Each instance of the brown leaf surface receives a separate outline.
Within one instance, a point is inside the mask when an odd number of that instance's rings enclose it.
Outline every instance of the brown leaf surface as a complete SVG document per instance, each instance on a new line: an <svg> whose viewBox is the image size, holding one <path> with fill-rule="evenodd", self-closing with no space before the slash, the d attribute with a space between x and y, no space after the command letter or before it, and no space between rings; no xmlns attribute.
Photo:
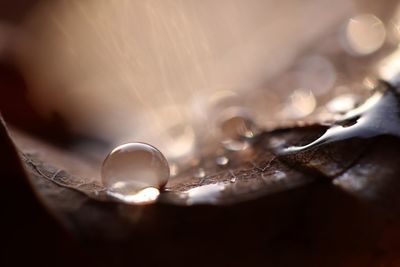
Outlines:
<svg viewBox="0 0 400 267"><path fill-rule="evenodd" d="M321 135L326 128L319 126L301 127L264 133L254 145L255 149L249 161L243 161L239 156L227 169L219 169L206 159L201 163L209 175L203 179L195 179L189 175L190 170L175 178L167 186L170 190L162 195L158 203L147 206L134 206L106 201L99 178L99 163L71 151L60 149L14 130L10 133L18 149L25 169L38 196L75 236L86 242L85 251L91 251L97 256L96 261L104 263L111 262L122 265L133 261L131 252L143 256L133 259L141 264L152 265L164 264L204 266L229 266L258 265L263 262L276 266L378 266L384 263L388 266L397 266L399 247L397 239L399 220L398 176L400 163L396 154L400 147L397 138L381 137L368 141L352 140L341 143L295 158L278 158L273 155L270 145L283 140L288 144L306 143ZM228 181L226 189L215 204L187 206L187 202L175 197L185 190L224 181ZM233 176L238 180L234 183L228 183Z"/></svg>

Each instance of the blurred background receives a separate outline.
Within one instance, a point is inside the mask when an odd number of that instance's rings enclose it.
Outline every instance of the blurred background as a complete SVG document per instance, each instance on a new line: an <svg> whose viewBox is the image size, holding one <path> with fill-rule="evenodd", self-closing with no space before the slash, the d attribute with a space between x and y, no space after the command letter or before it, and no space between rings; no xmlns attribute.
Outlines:
<svg viewBox="0 0 400 267"><path fill-rule="evenodd" d="M0 5L0 110L9 123L46 138L66 143L71 139L95 140L106 148L130 141L143 141L155 145L166 155L169 161L181 161L192 157L206 145L220 138L221 132L218 125L222 119L237 113L252 119L259 127L268 129L294 121L305 120L317 113L320 120L328 112L343 112L355 106L364 93L363 88L373 85L372 76L376 63L396 48L400 40L400 6L398 1L340 0L275 1L271 0L168 0L59 0L55 1L23 0L1 0ZM87 146L87 141L79 144Z"/></svg>

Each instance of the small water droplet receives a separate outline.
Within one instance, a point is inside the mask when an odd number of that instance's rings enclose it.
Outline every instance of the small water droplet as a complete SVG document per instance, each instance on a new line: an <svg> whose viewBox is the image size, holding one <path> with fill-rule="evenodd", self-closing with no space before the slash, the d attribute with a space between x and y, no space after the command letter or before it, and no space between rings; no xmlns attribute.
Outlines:
<svg viewBox="0 0 400 267"><path fill-rule="evenodd" d="M202 168L198 168L198 169L194 171L193 176L196 178L204 178L206 174L204 169Z"/></svg>
<svg viewBox="0 0 400 267"><path fill-rule="evenodd" d="M216 158L216 164L220 166L225 166L229 163L229 159L225 156L220 156Z"/></svg>
<svg viewBox="0 0 400 267"><path fill-rule="evenodd" d="M230 180L231 183L235 183L237 179L236 177L232 177Z"/></svg>
<svg viewBox="0 0 400 267"><path fill-rule="evenodd" d="M224 112L220 119L219 125L223 138L228 140L240 140L244 138L253 138L259 131L255 124L251 118L251 116L243 111L236 109L229 109Z"/></svg>
<svg viewBox="0 0 400 267"><path fill-rule="evenodd" d="M107 191L108 195L124 202L131 203L148 203L155 200L158 196L156 191L165 186L169 178L169 166L167 161L160 151L148 144L142 143L128 143L117 147L111 152L103 162L102 171L102 179L103 185L107 187Z"/></svg>

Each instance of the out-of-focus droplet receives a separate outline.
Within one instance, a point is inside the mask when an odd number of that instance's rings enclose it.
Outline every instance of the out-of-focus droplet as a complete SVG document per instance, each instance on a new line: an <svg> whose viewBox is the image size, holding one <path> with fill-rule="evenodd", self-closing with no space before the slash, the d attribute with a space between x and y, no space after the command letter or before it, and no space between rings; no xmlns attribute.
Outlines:
<svg viewBox="0 0 400 267"><path fill-rule="evenodd" d="M281 99L279 95L275 90L268 88L261 89L257 89L251 90L246 91L244 96L241 98L245 106L251 113L253 121L258 125L264 128L270 127L272 128L276 125L279 120L276 115L281 109L283 105Z"/></svg>
<svg viewBox="0 0 400 267"><path fill-rule="evenodd" d="M356 96L358 95L350 94L344 94L335 98L327 103L326 106L329 111L333 113L344 113L356 107L356 106L360 99Z"/></svg>
<svg viewBox="0 0 400 267"><path fill-rule="evenodd" d="M222 138L226 140L240 140L244 138L253 138L257 133L258 135L259 130L253 121L250 114L243 109L239 108L231 108L223 111L219 118L217 123L221 133Z"/></svg>
<svg viewBox="0 0 400 267"><path fill-rule="evenodd" d="M225 156L220 156L216 158L216 164L219 166L225 166L229 163L229 159Z"/></svg>
<svg viewBox="0 0 400 267"><path fill-rule="evenodd" d="M193 176L196 178L204 178L206 175L205 170L203 168L199 168L197 169L193 172Z"/></svg>
<svg viewBox="0 0 400 267"><path fill-rule="evenodd" d="M131 203L149 203L151 199L155 200L158 196L155 191L165 186L168 181L170 173L168 162L159 150L149 144L141 143L128 143L117 147L111 152L103 162L102 171L102 179L103 185L107 187L107 191L109 195L124 202Z"/></svg>
<svg viewBox="0 0 400 267"><path fill-rule="evenodd" d="M311 90L315 95L321 95L325 94L333 87L336 80L336 71L332 63L327 58L318 55L314 55L303 58L300 62L295 75L298 81L298 86L302 88L307 88Z"/></svg>
<svg viewBox="0 0 400 267"><path fill-rule="evenodd" d="M176 160L181 158L186 157L194 152L196 140L195 135L193 128L186 124L177 124L168 128L164 133L164 145L162 149L166 154L166 156L170 159Z"/></svg>
<svg viewBox="0 0 400 267"><path fill-rule="evenodd" d="M249 146L249 142L245 141L229 140L224 140L221 142L224 148L229 151L241 151L247 149Z"/></svg>
<svg viewBox="0 0 400 267"><path fill-rule="evenodd" d="M172 177L177 175L179 170L179 168L177 164L173 163L171 164L170 165L170 176Z"/></svg>
<svg viewBox="0 0 400 267"><path fill-rule="evenodd" d="M184 106L174 105L165 105L157 108L158 120L153 121L151 125L145 127L152 127L147 131L143 132L142 138L152 143L156 144L165 155L168 160L175 161L179 161L182 159L189 159L195 152L197 140L195 132L191 123L191 119L188 117L186 108ZM143 121L143 124L148 124L148 121Z"/></svg>
<svg viewBox="0 0 400 267"><path fill-rule="evenodd" d="M255 133L255 128L254 123L250 119L245 116L236 115L238 116L233 116L229 118L228 118L221 123L221 130L223 134L223 136L229 139L238 140L243 137L250 138L254 137Z"/></svg>
<svg viewBox="0 0 400 267"><path fill-rule="evenodd" d="M214 111L228 108L233 106L237 106L240 102L237 92L230 90L218 90L212 94L208 99L208 109L210 109L210 111Z"/></svg>
<svg viewBox="0 0 400 267"><path fill-rule="evenodd" d="M235 178L237 177L232 177L230 180L231 183L235 183L237 179Z"/></svg>
<svg viewBox="0 0 400 267"><path fill-rule="evenodd" d="M306 116L310 114L315 110L316 106L316 100L313 94L310 90L302 89L296 89L290 96L288 105L284 111L286 116L292 118L301 118Z"/></svg>
<svg viewBox="0 0 400 267"><path fill-rule="evenodd" d="M369 90L373 90L376 89L379 83L377 78L370 76L366 76L368 77L364 78L362 83L365 87L365 88Z"/></svg>
<svg viewBox="0 0 400 267"><path fill-rule="evenodd" d="M223 87L224 88L216 88L211 94L207 90L208 94L202 93L198 93L194 95L190 101L191 112L196 119L204 123L208 123L215 119L215 114L219 114L221 111L231 107L239 105L240 101L237 92ZM199 129L200 131L203 129Z"/></svg>
<svg viewBox="0 0 400 267"><path fill-rule="evenodd" d="M372 14L362 14L354 17L349 20L346 26L345 33L345 43L344 47L349 53L359 55L367 55L372 53L378 50L382 46L385 41L386 35L386 31L385 27L383 23L379 18Z"/></svg>

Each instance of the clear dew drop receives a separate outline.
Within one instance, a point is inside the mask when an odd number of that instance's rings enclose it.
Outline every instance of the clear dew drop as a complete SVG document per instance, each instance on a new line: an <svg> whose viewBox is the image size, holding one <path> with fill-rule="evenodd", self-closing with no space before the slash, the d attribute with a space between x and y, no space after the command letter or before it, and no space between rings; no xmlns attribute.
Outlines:
<svg viewBox="0 0 400 267"><path fill-rule="evenodd" d="M167 161L161 152L151 145L143 143L128 143L117 147L110 153L104 161L102 168L102 179L103 185L107 187L107 192L109 196L126 203L145 204L155 201L159 194L159 189L163 188L168 181L170 174L169 166Z"/></svg>

